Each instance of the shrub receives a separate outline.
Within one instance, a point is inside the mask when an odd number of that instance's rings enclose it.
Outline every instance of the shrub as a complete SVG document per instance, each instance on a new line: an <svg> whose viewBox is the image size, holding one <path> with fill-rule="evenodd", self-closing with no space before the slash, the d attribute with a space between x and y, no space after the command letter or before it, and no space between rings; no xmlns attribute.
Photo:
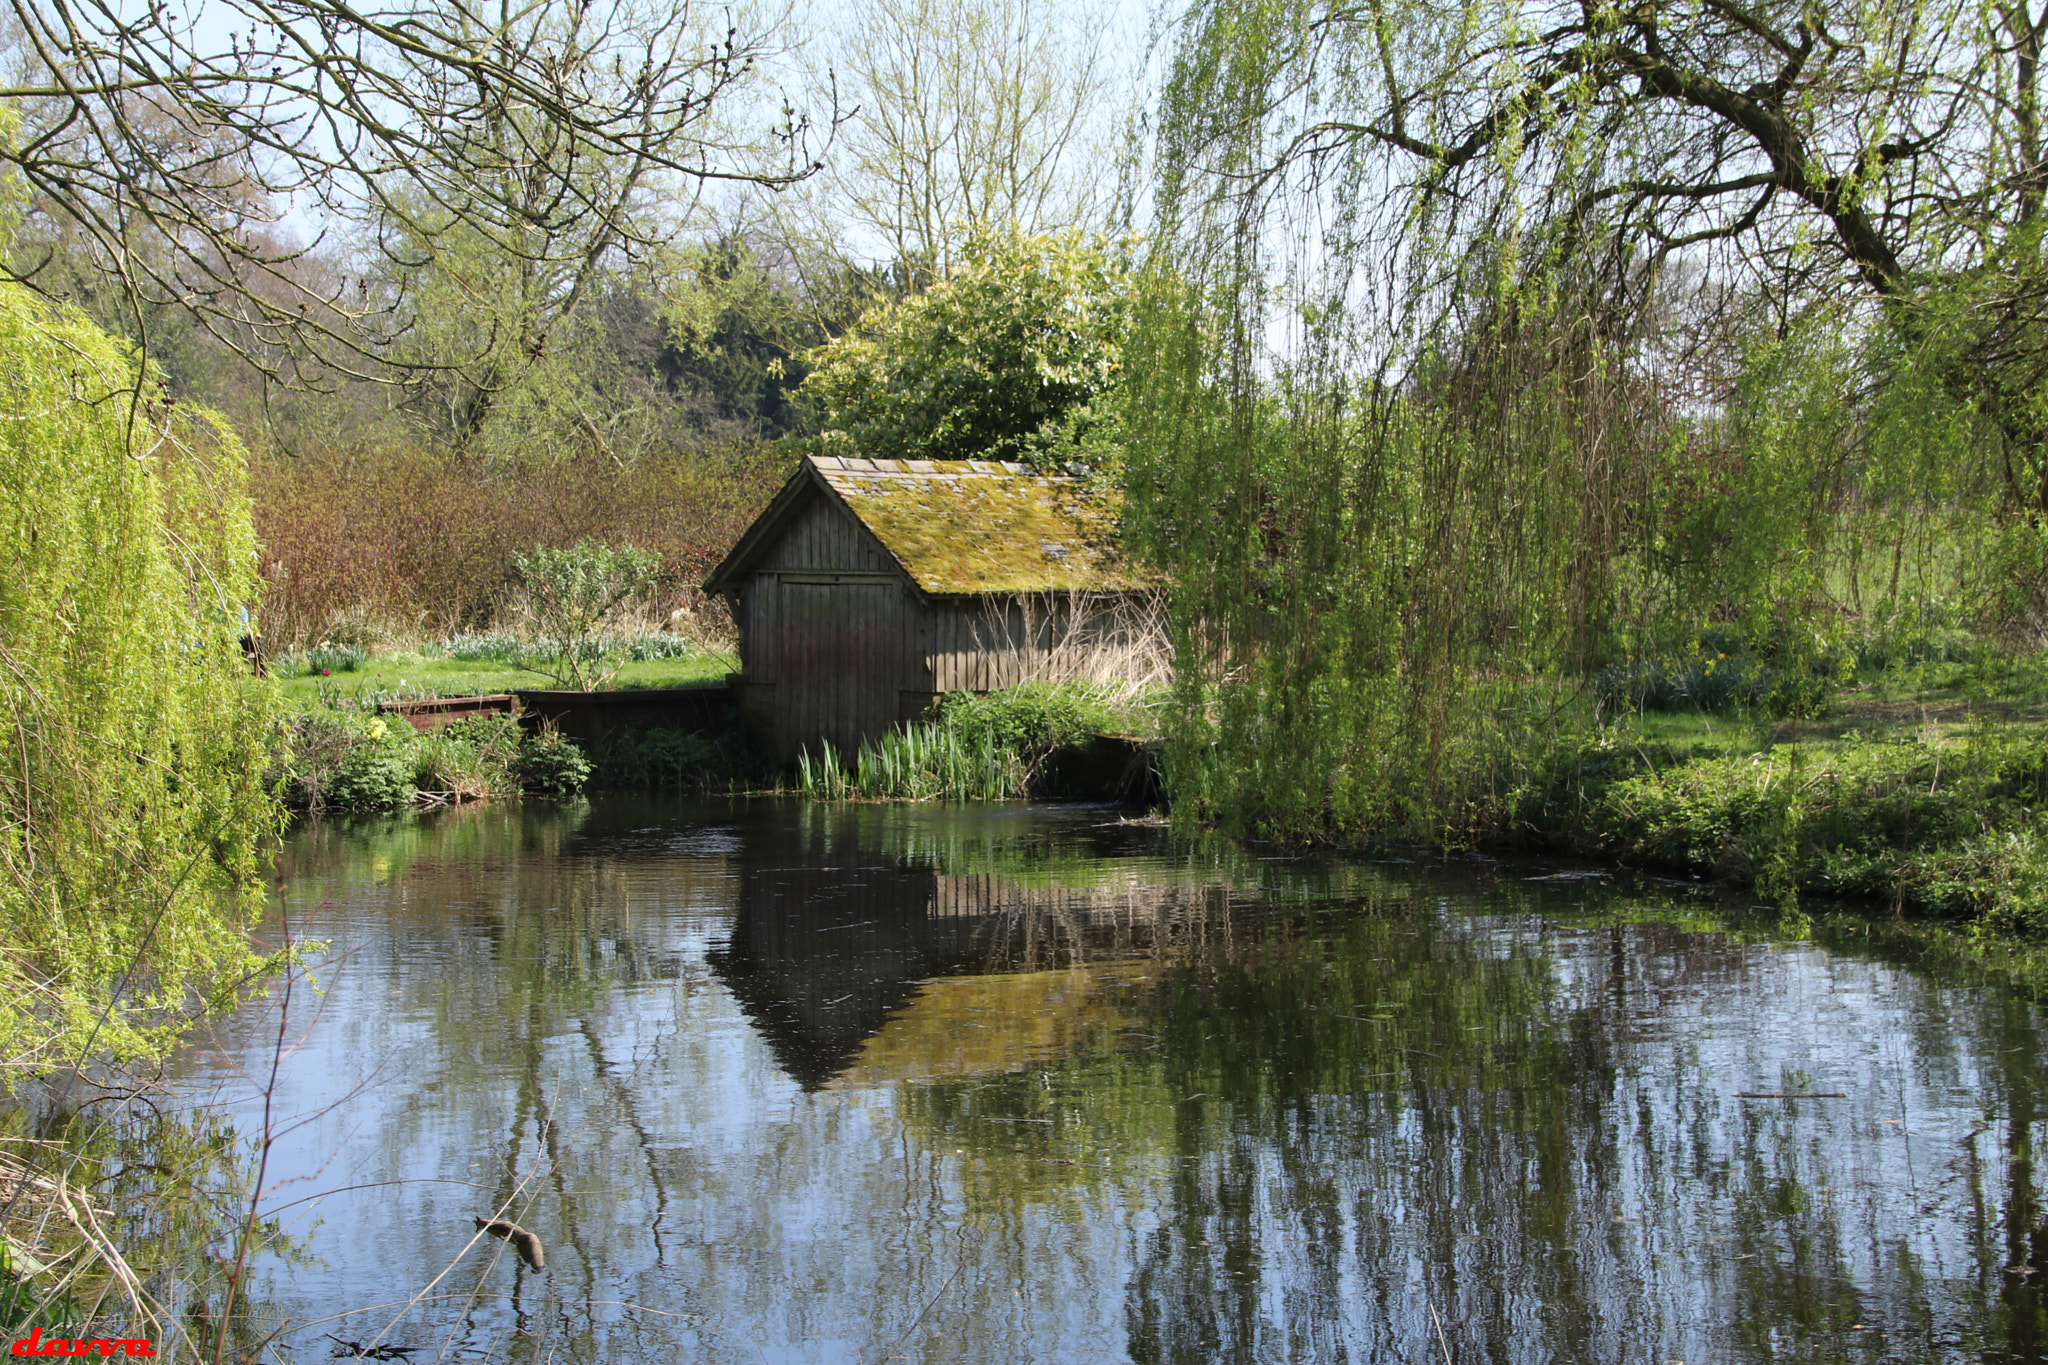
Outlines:
<svg viewBox="0 0 2048 1365"><path fill-rule="evenodd" d="M1736 707L1752 707L1766 704L1776 692L1776 679L1772 671L1748 657L1696 653L1684 656L1643 659L1615 665L1601 672L1595 680L1595 692L1604 710L1681 711L1696 710L1717 713Z"/></svg>
<svg viewBox="0 0 2048 1365"><path fill-rule="evenodd" d="M1095 733L1117 729L1119 721L1095 690L1083 686L1029 683L983 695L964 692L949 693L939 704L939 720L969 741L987 740L1026 757L1083 740Z"/></svg>
<svg viewBox="0 0 2048 1365"><path fill-rule="evenodd" d="M594 760L598 779L608 786L707 790L738 786L759 772L762 766L734 732L712 736L693 731L664 728L620 735L607 741Z"/></svg>
<svg viewBox="0 0 2048 1365"><path fill-rule="evenodd" d="M398 809L411 804L415 791L412 768L407 755L391 746L370 744L357 746L344 755L324 793L322 803L323 807L346 810L373 811Z"/></svg>
<svg viewBox="0 0 2048 1365"><path fill-rule="evenodd" d="M543 674L568 687L583 690L598 687L615 675L622 656L616 631L626 607L653 588L660 570L659 557L630 544L608 545L586 538L566 549L539 549L513 559L538 635L519 655L518 665Z"/></svg>
<svg viewBox="0 0 2048 1365"><path fill-rule="evenodd" d="M624 466L597 459L516 467L455 464L428 451L351 452L346 459L312 456L259 459L252 482L264 580L262 631L276 652L350 635L346 621L412 633L500 630L508 623L518 599L514 557L537 546L590 540L641 545L674 571L636 609L658 621L687 609L714 632L729 629L722 607L694 587L777 490L789 470L786 456L752 446L641 460Z"/></svg>
<svg viewBox="0 0 2048 1365"><path fill-rule="evenodd" d="M405 722L322 707L300 712L290 723L285 743L286 763L271 777L290 807L312 810L391 811L420 803L454 803L515 794L523 789L560 795L581 790L590 774L590 762L577 745L550 728L528 733L509 715L466 716L438 730L417 736Z"/></svg>
<svg viewBox="0 0 2048 1365"><path fill-rule="evenodd" d="M339 770L342 759L362 742L356 726L343 714L323 708L295 713L289 718L268 779L288 807L303 810L321 807L326 790Z"/></svg>
<svg viewBox="0 0 2048 1365"><path fill-rule="evenodd" d="M1595 694L1604 711L1702 711L1711 713L1754 708L1772 715L1815 715L1824 712L1837 681L1855 665L1854 654L1830 647L1800 649L1768 632L1752 640L1733 628L1703 630L1691 650L1630 660L1603 670L1595 679Z"/></svg>
<svg viewBox="0 0 2048 1365"><path fill-rule="evenodd" d="M567 795L582 791L591 776L592 764L580 747L550 725L526 735L520 747L516 770L525 790L554 795Z"/></svg>
<svg viewBox="0 0 2048 1365"><path fill-rule="evenodd" d="M898 302L877 303L851 330L805 356L814 368L798 391L827 430L823 446L878 458L1023 460L1041 467L1113 465L1122 459L1119 390L1133 282L1121 246L1071 231L1045 235L978 233L966 244L948 277Z"/></svg>
<svg viewBox="0 0 2048 1365"><path fill-rule="evenodd" d="M1980 657L1981 647L1978 639L1960 626L1959 613L1948 602L1932 598L1896 605L1888 604L1871 618L1851 644L1859 669L1888 670L1925 663L1969 663Z"/></svg>

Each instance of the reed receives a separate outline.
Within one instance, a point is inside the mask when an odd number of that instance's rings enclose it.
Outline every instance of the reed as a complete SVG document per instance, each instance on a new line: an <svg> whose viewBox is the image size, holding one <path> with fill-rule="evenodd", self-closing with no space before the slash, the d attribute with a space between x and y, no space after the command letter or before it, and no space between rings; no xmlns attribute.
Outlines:
<svg viewBox="0 0 2048 1365"><path fill-rule="evenodd" d="M817 758L807 751L798 756L798 787L805 795L822 800L1005 800L1025 796L1029 773L1024 759L990 735L968 736L943 721L918 723L861 744L849 766L828 741L821 742Z"/></svg>

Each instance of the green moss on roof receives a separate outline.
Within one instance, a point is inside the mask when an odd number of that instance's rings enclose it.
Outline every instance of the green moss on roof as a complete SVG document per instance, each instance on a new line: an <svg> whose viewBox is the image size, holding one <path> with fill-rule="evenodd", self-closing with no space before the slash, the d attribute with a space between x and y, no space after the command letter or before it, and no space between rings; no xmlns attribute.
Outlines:
<svg viewBox="0 0 2048 1365"><path fill-rule="evenodd" d="M1128 591L1144 586L1143 576L1124 560L1118 543L1119 498L1080 479L1039 475L1020 465L978 461L880 461L821 456L815 468L927 594L1060 591Z"/></svg>

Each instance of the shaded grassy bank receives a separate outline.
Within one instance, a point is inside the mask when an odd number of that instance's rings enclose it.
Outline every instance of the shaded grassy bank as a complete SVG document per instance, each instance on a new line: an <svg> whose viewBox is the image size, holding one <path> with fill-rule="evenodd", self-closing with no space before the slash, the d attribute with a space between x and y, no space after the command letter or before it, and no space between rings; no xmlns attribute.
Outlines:
<svg viewBox="0 0 2048 1365"><path fill-rule="evenodd" d="M1906 669L1876 670L1827 688L1818 716L1779 719L1760 706L1646 710L1553 746L1526 769L1479 840L1499 846L1554 849L1639 866L1725 879L1789 907L1803 894L1850 898L1939 919L1976 937L2023 948L2048 937L2048 706L2038 662L2005 656L1973 661L1923 660Z"/></svg>

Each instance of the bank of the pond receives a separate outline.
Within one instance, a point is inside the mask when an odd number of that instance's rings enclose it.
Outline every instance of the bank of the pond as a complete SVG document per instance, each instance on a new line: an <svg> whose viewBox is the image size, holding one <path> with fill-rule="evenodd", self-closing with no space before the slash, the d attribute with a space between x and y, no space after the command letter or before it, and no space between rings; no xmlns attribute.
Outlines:
<svg viewBox="0 0 2048 1365"><path fill-rule="evenodd" d="M997 693L948 695L927 716L843 756L824 743L790 772L750 741L720 688L630 689L598 693L521 692L504 696L393 701L376 696L332 697L294 709L278 746L271 779L293 810L378 812L538 794L554 797L594 789L736 795L795 790L818 799L935 800L1075 799L1145 802L1156 798L1154 697L1095 684L1029 684Z"/></svg>
<svg viewBox="0 0 2048 1365"><path fill-rule="evenodd" d="M1901 726L1875 739L1837 725L1817 733L1751 734L1735 727L1685 740L1635 729L1602 733L1557 748L1514 789L1488 843L1552 849L1629 865L1680 871L1754 887L1762 898L1794 905L1802 894L1849 898L1935 916L2023 946L2048 934L2048 743L2035 727L1981 719L1968 724Z"/></svg>
<svg viewBox="0 0 2048 1365"><path fill-rule="evenodd" d="M1792 724L1727 713L1636 713L1621 724L1560 741L1512 782L1491 814L1450 842L1546 850L1729 881L1785 905L1816 894L1929 915L2019 950L2048 936L2048 727L2029 711L1962 706L1940 692L1922 692L1912 707L1851 692L1836 699L1832 719ZM290 803L299 809L388 810L534 792L554 796L595 788L737 793L786 789L791 778L748 745L736 727L620 729L581 743L545 725L522 728L507 716L473 716L425 733L349 700L299 710L279 776ZM795 789L813 798L894 800L1052 798L1159 800L1152 759L1156 699L1083 686L1032 685L988 696L948 696L929 718L843 757L826 749L798 766Z"/></svg>

